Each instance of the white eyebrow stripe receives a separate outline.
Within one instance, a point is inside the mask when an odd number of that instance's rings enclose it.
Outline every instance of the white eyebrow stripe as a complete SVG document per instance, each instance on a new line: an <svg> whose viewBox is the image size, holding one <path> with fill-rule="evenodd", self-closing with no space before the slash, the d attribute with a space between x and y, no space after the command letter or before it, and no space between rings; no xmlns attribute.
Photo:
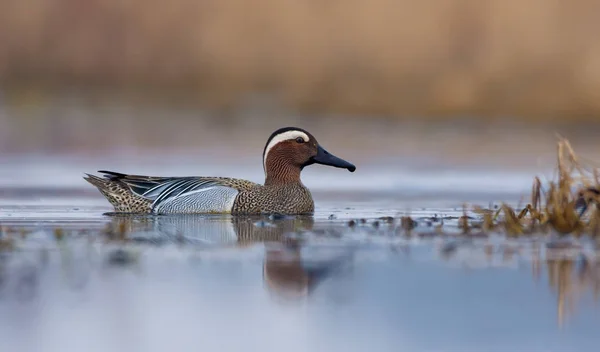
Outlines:
<svg viewBox="0 0 600 352"><path fill-rule="evenodd" d="M277 135L270 141L265 150L263 164L264 169L266 174L266 161L269 153L272 148L277 144L283 141L295 139L299 137L303 138L304 142L309 142L309 138L307 134L301 131L295 130L291 130Z"/></svg>

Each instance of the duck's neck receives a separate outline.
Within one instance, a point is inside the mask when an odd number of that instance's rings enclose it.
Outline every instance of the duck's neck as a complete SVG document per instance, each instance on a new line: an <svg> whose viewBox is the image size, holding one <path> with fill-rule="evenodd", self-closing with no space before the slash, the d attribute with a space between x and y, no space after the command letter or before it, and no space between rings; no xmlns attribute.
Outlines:
<svg viewBox="0 0 600 352"><path fill-rule="evenodd" d="M301 183L300 179L300 175L301 171L299 167L291 165L284 165L282 164L277 167L272 167L267 169L264 186L269 186L282 185L289 184L296 184Z"/></svg>

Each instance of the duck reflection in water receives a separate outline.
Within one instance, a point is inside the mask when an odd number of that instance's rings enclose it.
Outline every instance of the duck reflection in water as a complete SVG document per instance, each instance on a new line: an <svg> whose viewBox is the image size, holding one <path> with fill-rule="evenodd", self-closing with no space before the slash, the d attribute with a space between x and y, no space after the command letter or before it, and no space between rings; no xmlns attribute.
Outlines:
<svg viewBox="0 0 600 352"><path fill-rule="evenodd" d="M265 247L265 254L262 269L262 276L265 287L272 295L285 300L296 300L308 297L320 283L336 274L342 266L353 259L345 250L326 250L324 254L307 258L303 255L304 243L302 234L309 233L314 230L314 219L310 216L287 216L283 217L255 216L240 216L172 215L166 216L114 215L106 232L109 239L154 245L163 245L177 243L204 248L245 247L262 243ZM318 231L327 235L328 230L326 227Z"/></svg>
<svg viewBox="0 0 600 352"><path fill-rule="evenodd" d="M345 271L340 270L352 261L353 255L346 250L327 251L324 256L312 257L303 254L301 245L294 243L288 242L280 246L272 245L267 245L263 267L263 281L270 293L279 298L287 300L295 300L306 298L311 295L320 284L327 279L337 276Z"/></svg>

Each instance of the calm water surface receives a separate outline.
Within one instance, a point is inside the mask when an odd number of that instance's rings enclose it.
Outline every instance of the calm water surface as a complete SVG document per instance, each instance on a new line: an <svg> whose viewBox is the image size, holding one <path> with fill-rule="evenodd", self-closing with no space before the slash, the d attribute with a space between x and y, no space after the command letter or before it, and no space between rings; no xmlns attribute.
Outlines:
<svg viewBox="0 0 600 352"><path fill-rule="evenodd" d="M552 250L556 237L509 240L500 235L470 238L455 236L463 202L487 205L492 201L519 205L530 188L532 174L528 171L494 169L480 170L429 166L412 159L398 163L363 162L361 171L354 174L323 168L308 169L302 180L313 190L317 208L315 216L286 218L206 216L116 217L103 214L112 210L104 199L81 179L82 173L103 169L149 174L212 175L229 175L261 182L262 171L252 159L242 165L208 159L190 166L177 158L145 163L139 157L136 164L110 159L37 156L3 157L0 173L0 218L5 246L13 249L0 251L0 351L250 351L596 351L600 313L595 297L600 293L600 269L592 243L573 240L566 250ZM419 222L408 237L398 220L406 214ZM433 236L442 219L447 236ZM349 228L348 220L363 218L366 222ZM379 217L395 217L391 225Z"/></svg>

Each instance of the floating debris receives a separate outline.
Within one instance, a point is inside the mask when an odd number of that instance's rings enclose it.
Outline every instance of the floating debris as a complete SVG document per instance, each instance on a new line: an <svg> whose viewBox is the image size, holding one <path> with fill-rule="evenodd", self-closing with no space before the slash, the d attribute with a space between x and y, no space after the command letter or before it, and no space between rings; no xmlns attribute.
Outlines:
<svg viewBox="0 0 600 352"><path fill-rule="evenodd" d="M348 220L347 226L351 228L355 227L356 225L356 221L354 220L350 220L349 222Z"/></svg>
<svg viewBox="0 0 600 352"><path fill-rule="evenodd" d="M387 216L382 216L377 219L385 223L393 223L395 219L393 218L395 217Z"/></svg>

